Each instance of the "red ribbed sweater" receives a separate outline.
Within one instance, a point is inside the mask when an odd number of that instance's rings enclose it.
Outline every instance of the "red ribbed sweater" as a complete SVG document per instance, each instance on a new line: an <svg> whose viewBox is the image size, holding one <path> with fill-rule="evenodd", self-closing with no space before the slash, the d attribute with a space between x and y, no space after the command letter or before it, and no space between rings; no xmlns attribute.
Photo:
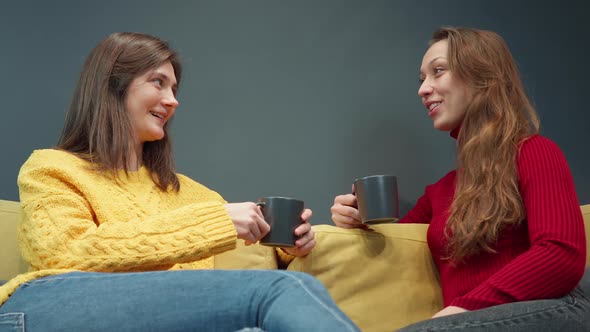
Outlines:
<svg viewBox="0 0 590 332"><path fill-rule="evenodd" d="M544 137L536 135L523 142L517 160L520 193L526 210L526 219L517 226L505 228L493 247L498 253L480 253L467 258L464 263L454 266L444 259L447 242L443 233L448 217L448 212L455 190L456 171L452 171L434 184L427 186L424 194L417 202L415 206L400 222L407 223L429 223L427 238L430 249L440 274L444 306L456 306L471 310L512 302L561 297L571 291L581 279L585 269L586 249L584 224L571 173L563 154L555 143Z"/></svg>

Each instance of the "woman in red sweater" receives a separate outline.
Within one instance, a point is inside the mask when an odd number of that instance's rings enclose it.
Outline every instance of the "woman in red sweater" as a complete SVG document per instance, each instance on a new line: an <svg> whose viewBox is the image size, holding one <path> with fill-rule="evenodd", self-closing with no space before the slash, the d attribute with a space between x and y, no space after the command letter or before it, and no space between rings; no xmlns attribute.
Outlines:
<svg viewBox="0 0 590 332"><path fill-rule="evenodd" d="M445 308L428 320L406 327L402 331L458 330L479 331L590 331L590 295L578 286L584 274L586 258L586 244L584 224L571 173L562 152L554 142L538 134L539 120L524 91L514 60L504 40L494 32L465 28L441 28L434 33L420 69L421 84L418 93L436 129L450 132L457 141L457 168L435 183L426 187L424 194L400 223L429 223L427 241L440 274ZM349 194L336 197L331 210L334 223L342 227L362 227L354 195Z"/></svg>

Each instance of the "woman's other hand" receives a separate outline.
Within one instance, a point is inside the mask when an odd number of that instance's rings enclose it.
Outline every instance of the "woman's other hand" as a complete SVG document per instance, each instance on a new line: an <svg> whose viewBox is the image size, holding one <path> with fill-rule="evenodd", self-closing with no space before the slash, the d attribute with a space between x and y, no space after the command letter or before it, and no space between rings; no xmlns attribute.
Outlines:
<svg viewBox="0 0 590 332"><path fill-rule="evenodd" d="M352 194L346 194L342 195L336 196L334 200L334 204L331 208L331 217L336 226L344 228L367 228L361 221L360 214L358 210L356 196ZM354 191L354 185L353 187L353 193Z"/></svg>
<svg viewBox="0 0 590 332"><path fill-rule="evenodd" d="M308 221L312 215L312 211L309 209L305 209L302 213L301 217L302 223L294 231L294 233L298 238L295 243L295 247L287 248L280 248L285 252L293 256L301 257L307 255L312 251L316 244L314 232L311 225Z"/></svg>
<svg viewBox="0 0 590 332"><path fill-rule="evenodd" d="M246 245L249 245L257 242L270 231L270 227L264 219L263 215L259 207L254 202L245 202L241 203L231 203L224 205L236 229L238 238L244 240Z"/></svg>
<svg viewBox="0 0 590 332"><path fill-rule="evenodd" d="M431 318L437 318L446 316L460 313L469 311L465 309L460 307L454 306L448 306L437 313Z"/></svg>

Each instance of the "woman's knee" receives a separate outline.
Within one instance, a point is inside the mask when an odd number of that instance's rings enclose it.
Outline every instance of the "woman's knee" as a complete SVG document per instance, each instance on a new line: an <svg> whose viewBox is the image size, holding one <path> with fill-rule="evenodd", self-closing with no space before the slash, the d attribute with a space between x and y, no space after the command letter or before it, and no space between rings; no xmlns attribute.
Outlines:
<svg viewBox="0 0 590 332"><path fill-rule="evenodd" d="M311 275L303 272L287 271L277 271L283 275L286 281L291 283L295 282L306 286L313 289L320 291L326 291L325 287L318 279Z"/></svg>

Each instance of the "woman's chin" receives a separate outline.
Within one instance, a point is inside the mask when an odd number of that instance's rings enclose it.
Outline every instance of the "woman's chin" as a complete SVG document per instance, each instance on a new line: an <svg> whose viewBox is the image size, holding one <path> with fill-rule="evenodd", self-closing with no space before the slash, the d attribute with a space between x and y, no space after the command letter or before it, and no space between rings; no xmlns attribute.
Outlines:
<svg viewBox="0 0 590 332"><path fill-rule="evenodd" d="M448 125L443 123L444 124L437 124L436 121L433 125L434 128L440 131L451 131L453 129L452 127Z"/></svg>
<svg viewBox="0 0 590 332"><path fill-rule="evenodd" d="M436 121L436 119L433 123L433 127L438 130L441 131L445 131L449 132L458 127L458 124L454 123L451 123L447 121ZM438 119L441 120L443 119Z"/></svg>
<svg viewBox="0 0 590 332"><path fill-rule="evenodd" d="M151 136L149 139L145 140L147 142L152 142L161 140L165 137L165 133L161 132L163 133L160 133L152 135Z"/></svg>

